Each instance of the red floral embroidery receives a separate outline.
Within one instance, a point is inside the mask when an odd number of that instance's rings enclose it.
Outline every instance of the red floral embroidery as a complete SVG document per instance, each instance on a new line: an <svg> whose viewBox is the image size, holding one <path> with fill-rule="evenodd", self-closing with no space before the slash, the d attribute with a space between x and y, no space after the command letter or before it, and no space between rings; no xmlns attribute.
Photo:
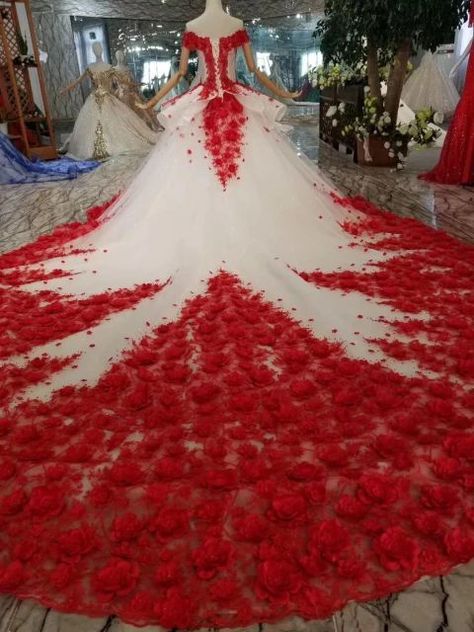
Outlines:
<svg viewBox="0 0 474 632"><path fill-rule="evenodd" d="M276 621L293 614L322 619L351 599L369 599L400 589L427 573L440 573L474 555L474 520L470 501L473 435L463 420L473 405L472 390L444 379L406 378L387 369L348 358L340 345L321 340L224 272L210 280L207 293L188 301L177 322L159 327L116 361L94 387L76 386L62 389L45 402L27 400L13 403L19 391L66 366L44 356L21 370L6 364L3 397L5 416L0 421L0 520L4 555L0 569L0 590L25 597L32 596L53 607L96 616L113 612L131 623L189 627L247 625L256 621ZM54 340L67 336L68 322L57 320ZM4 340L5 357L17 348ZM470 252L461 246L463 266ZM126 296L121 307L132 305Z"/></svg>
<svg viewBox="0 0 474 632"><path fill-rule="evenodd" d="M0 526L2 537L0 592L34 598L57 609L97 616L113 613L136 625L156 623L169 628L234 627L279 620L293 614L323 619L349 601L371 599L399 590L425 575L442 573L474 556L473 462L474 440L471 423L474 400L471 369L472 353L474 250L426 228L379 211L363 200L336 200L354 211L354 221L344 225L356 243L393 253L394 257L358 272L302 272L306 281L338 291L356 291L409 314L409 318L385 325L399 339L371 341L391 355L415 360L436 375L405 377L379 364L350 359L341 345L321 339L224 271L210 279L206 292L187 301L177 321L157 327L113 362L95 385L78 384L57 391L46 401L21 397L28 386L40 384L78 359L29 358L37 344L65 339L161 290L158 284L83 299L59 296L47 290L25 295L18 286L31 274L21 266L68 253L68 241L94 227L66 227L49 238L0 258L5 292L0 308L1 405L0 430ZM12 357L29 351L28 360L18 366ZM23 310L20 315L11 313L17 303Z"/></svg>
<svg viewBox="0 0 474 632"><path fill-rule="evenodd" d="M12 269L25 264L31 265L35 263L42 262L48 259L59 258L68 254L79 254L86 251L79 251L74 249L70 246L66 248L66 244L95 230L100 224L107 209L112 206L119 196L115 196L105 204L89 209L87 216L87 221L83 223L76 222L57 227L51 234L42 236L35 241L8 253L0 255L0 270L5 270ZM19 281L20 284L26 281Z"/></svg>
<svg viewBox="0 0 474 632"><path fill-rule="evenodd" d="M347 271L329 274L317 272L303 273L302 277L317 285L345 291L357 291L382 301L395 309L407 313L412 317L391 323L394 336L373 341L388 355L398 360L416 360L422 367L444 375L457 375L462 379L474 379L474 338L470 333L474 316L474 298L472 284L474 260L473 249L456 241L445 233L432 231L415 220L404 219L379 210L362 198L344 200L334 196L337 202L362 214L362 219L356 217L352 223L346 223L344 228L355 237L355 243L365 244L365 235L371 235L371 247L384 252L400 253L382 263L372 264L363 272ZM445 382L433 385L430 390L438 396L429 402L429 413L440 421L452 417L449 398L453 386ZM422 313L430 313L430 319L423 318ZM459 417L458 424L464 423Z"/></svg>
<svg viewBox="0 0 474 632"><path fill-rule="evenodd" d="M219 58L215 59L211 40L206 37L201 37L189 31L184 34L183 45L190 50L199 50L203 53L206 63L206 70L207 76L202 88L201 98L210 100L203 113L203 127L206 137L205 148L212 157L213 167L224 189L230 180L237 176L239 165L241 159L246 118L242 105L234 95L238 92L238 84L228 77L228 65L229 55L237 48L242 46L249 41L247 34L243 29L228 37L219 39Z"/></svg>
<svg viewBox="0 0 474 632"><path fill-rule="evenodd" d="M212 157L214 169L224 189L229 181L237 176L242 152L244 133L243 129L246 121L243 107L235 96L225 92L222 97L215 98L209 102L204 111L203 116L204 129L206 136L205 147Z"/></svg>
<svg viewBox="0 0 474 632"><path fill-rule="evenodd" d="M214 93L215 93L217 84L216 77L217 66L213 57L213 53L211 39L207 37L201 37L190 31L186 31L183 37L183 46L187 48L191 51L199 50L203 54L206 65L206 81L202 84L203 88L201 95L202 98L207 99Z"/></svg>

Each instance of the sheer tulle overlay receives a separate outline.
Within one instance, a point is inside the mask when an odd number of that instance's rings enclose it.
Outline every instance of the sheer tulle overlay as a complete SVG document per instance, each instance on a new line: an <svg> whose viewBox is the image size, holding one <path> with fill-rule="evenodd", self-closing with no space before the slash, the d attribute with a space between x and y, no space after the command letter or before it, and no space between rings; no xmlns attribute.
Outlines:
<svg viewBox="0 0 474 632"><path fill-rule="evenodd" d="M167 105L162 115L167 131L130 188L109 206L91 210L87 224L62 226L52 235L1 257L0 345L3 418L0 422L1 531L0 590L66 611L94 615L115 614L134 624L158 623L167 628L235 627L297 615L312 619L325 617L352 600L368 600L402 588L423 576L442 573L474 556L474 437L470 428L474 398L473 288L474 250L415 222L380 211L362 199L342 200L295 153L278 128L282 105L233 82L234 50L247 39L244 31L216 42L187 33L184 45L199 49L205 68L202 85Z"/></svg>
<svg viewBox="0 0 474 632"><path fill-rule="evenodd" d="M453 81L445 72L436 61L436 57L430 52L426 52L423 57L420 66L414 71L405 84L402 95L404 100L412 110L416 112L425 108L430 107L446 116L451 116L454 112L459 101L459 95Z"/></svg>

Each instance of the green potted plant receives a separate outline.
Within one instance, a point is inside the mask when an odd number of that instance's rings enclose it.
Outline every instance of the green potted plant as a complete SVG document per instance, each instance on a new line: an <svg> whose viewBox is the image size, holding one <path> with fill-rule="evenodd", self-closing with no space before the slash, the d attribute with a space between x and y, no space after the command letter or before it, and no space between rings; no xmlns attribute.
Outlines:
<svg viewBox="0 0 474 632"><path fill-rule="evenodd" d="M460 26L467 18L471 0L385 0L325 0L325 18L318 23L316 33L321 39L321 47L326 63L345 64L351 67L365 66L370 95L374 100L371 107L376 109L377 121L382 117L391 122L386 124L395 131L403 85L409 69L409 60L418 48L434 50L446 40L447 35ZM387 87L386 96L382 96L381 81L386 78ZM373 138L371 134L365 144L372 144ZM385 78L381 69L385 66L387 70Z"/></svg>

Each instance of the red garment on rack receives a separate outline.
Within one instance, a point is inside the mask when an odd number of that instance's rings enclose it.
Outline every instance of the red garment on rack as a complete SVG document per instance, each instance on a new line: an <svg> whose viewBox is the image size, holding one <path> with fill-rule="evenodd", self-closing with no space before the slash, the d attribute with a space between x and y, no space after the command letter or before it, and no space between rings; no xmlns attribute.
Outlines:
<svg viewBox="0 0 474 632"><path fill-rule="evenodd" d="M464 90L446 137L439 162L432 172L420 176L426 180L446 184L474 185L474 45L471 49ZM474 0L470 21L471 25L474 15Z"/></svg>

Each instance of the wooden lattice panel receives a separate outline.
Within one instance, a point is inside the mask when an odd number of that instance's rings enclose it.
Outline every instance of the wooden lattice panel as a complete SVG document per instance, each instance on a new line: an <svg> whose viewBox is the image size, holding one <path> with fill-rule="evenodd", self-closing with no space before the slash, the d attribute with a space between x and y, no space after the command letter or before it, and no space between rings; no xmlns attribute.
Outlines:
<svg viewBox="0 0 474 632"><path fill-rule="evenodd" d="M10 0L0 6L0 93L7 115L8 129L18 146L27 156L45 159L55 158L57 154L55 146L54 130L51 119L46 91L30 4L29 0ZM29 51L23 51L20 35L26 37ZM22 6L22 17L20 21L17 9ZM33 90L32 81L34 82L35 94Z"/></svg>
<svg viewBox="0 0 474 632"><path fill-rule="evenodd" d="M27 75L19 68L15 68L15 76L16 82L21 104L21 107L24 114L30 114L34 112L35 108L34 104L31 99L28 88L28 82Z"/></svg>
<svg viewBox="0 0 474 632"><path fill-rule="evenodd" d="M12 60L20 56L20 49L18 41L18 36L19 28L15 19L15 16L11 7L2 7L0 14L1 26L3 36L0 42L0 71L4 76L4 94L5 106L9 115L12 115L17 109L13 84L7 68L8 57ZM22 112L26 115L30 115L35 111L35 107L30 95L30 89L28 76L24 69L18 66L14 66L14 80L16 84Z"/></svg>
<svg viewBox="0 0 474 632"><path fill-rule="evenodd" d="M14 17L13 12L11 7L1 7L1 18L4 35L7 42L8 48L12 59L19 55L20 51L19 50L17 34L17 28ZM2 44L0 47L0 65L7 65L7 52Z"/></svg>

